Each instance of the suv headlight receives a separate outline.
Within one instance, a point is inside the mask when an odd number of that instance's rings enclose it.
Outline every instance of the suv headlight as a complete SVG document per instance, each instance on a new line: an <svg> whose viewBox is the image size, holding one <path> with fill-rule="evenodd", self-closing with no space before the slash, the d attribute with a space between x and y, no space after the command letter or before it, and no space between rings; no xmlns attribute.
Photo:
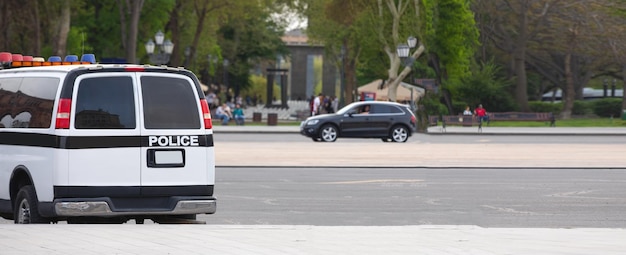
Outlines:
<svg viewBox="0 0 626 255"><path fill-rule="evenodd" d="M311 120L306 123L306 125L314 125L318 123L320 121L317 119L313 120Z"/></svg>

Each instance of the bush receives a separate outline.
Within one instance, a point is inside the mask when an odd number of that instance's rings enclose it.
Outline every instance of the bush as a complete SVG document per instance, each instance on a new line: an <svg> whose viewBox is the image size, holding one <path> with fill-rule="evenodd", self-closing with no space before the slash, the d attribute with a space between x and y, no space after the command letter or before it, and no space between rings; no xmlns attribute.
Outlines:
<svg viewBox="0 0 626 255"><path fill-rule="evenodd" d="M594 100L592 103L593 112L597 115L603 117L617 117L621 116L622 110L622 99L618 98L605 98L603 99Z"/></svg>
<svg viewBox="0 0 626 255"><path fill-rule="evenodd" d="M589 101L580 100L576 100L575 102L574 100L574 105L572 111L572 115L588 115L592 113L593 113L592 108L592 103Z"/></svg>
<svg viewBox="0 0 626 255"><path fill-rule="evenodd" d="M473 70L470 75L461 79L461 84L459 84L457 90L458 94L454 99L465 102L472 110L481 103L488 112L499 112L514 111L518 108L508 90L511 85L509 81L497 75L500 70L500 68L492 62L487 63L483 63ZM461 112L465 108L465 104L460 110Z"/></svg>
<svg viewBox="0 0 626 255"><path fill-rule="evenodd" d="M461 113L465 110L466 106L469 106L469 104L465 102L457 101L455 101L452 103L453 111L457 113ZM470 106L470 109L473 110L473 107Z"/></svg>
<svg viewBox="0 0 626 255"><path fill-rule="evenodd" d="M446 115L450 114L446 106L439 101L439 95L431 93L427 93L425 97L420 100L419 103L421 105L425 108L426 112L429 116L434 116Z"/></svg>
<svg viewBox="0 0 626 255"><path fill-rule="evenodd" d="M550 112L554 114L556 116L558 116L562 110L563 105L560 103L545 102L537 101L536 101L529 102L530 111L535 112Z"/></svg>

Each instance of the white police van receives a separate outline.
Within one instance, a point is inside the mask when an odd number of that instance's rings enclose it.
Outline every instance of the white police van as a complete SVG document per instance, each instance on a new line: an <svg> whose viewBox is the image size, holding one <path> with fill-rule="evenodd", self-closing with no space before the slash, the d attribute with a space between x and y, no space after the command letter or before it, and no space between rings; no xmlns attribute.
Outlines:
<svg viewBox="0 0 626 255"><path fill-rule="evenodd" d="M210 112L199 82L192 72L179 68L133 65L94 64L96 58L86 56L87 62L78 61L54 62L24 61L8 53L0 53L0 149L0 216L18 223L47 223L65 220L69 223L122 223L132 219L141 224L146 218L157 222L170 222L182 219L195 219L197 214L213 214L216 210L216 200L213 195L215 176L214 146Z"/></svg>

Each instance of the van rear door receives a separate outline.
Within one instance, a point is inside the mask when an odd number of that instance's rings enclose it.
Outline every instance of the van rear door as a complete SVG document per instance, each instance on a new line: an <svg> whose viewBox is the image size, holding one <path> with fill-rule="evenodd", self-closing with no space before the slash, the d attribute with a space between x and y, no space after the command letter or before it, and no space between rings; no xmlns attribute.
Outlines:
<svg viewBox="0 0 626 255"><path fill-rule="evenodd" d="M141 134L143 139L141 150L141 175L142 195L152 196L199 195L209 195L206 189L210 188L211 195L214 182L214 174L212 136L209 145L207 137L211 135L211 130L204 129L202 111L199 99L203 96L194 82L189 76L173 73L149 72L138 72L137 76L140 93Z"/></svg>
<svg viewBox="0 0 626 255"><path fill-rule="evenodd" d="M67 196L72 197L74 192L78 196L139 196L140 174L140 133L139 124L136 120L138 115L136 90L134 73L97 72L79 75L76 79L73 100L74 107L72 111L74 115L73 122L67 140L67 146L69 150L69 160Z"/></svg>

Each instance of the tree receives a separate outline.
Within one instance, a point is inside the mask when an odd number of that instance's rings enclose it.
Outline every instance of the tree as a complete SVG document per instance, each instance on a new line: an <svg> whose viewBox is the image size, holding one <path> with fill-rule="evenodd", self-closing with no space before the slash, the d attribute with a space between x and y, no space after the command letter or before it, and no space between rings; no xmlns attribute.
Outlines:
<svg viewBox="0 0 626 255"><path fill-rule="evenodd" d="M513 72L515 75L515 99L523 111L529 111L527 88L528 89L526 67L526 61L528 45L548 24L548 17L554 13L554 11L560 8L561 0L475 0L474 10L483 13L481 22L489 22L480 26L487 29L481 32L487 33L489 39L493 41L493 45L511 56L511 64Z"/></svg>
<svg viewBox="0 0 626 255"><path fill-rule="evenodd" d="M370 15L371 27L389 61L388 76L389 96L390 100L395 100L397 88L400 83L412 71L411 64L427 51L429 55L429 62L436 72L440 83L448 79L458 80L469 71L470 60L474 53L477 43L478 33L468 1L464 0L413 1L377 0L375 4L371 2L370 9L374 15ZM404 66L397 54L396 46L404 42L409 36L415 36L418 40L416 50L411 54L409 64Z"/></svg>
<svg viewBox="0 0 626 255"><path fill-rule="evenodd" d="M231 12L227 12L225 17L222 18L217 36L217 41L220 51L222 57L229 60L228 75L228 85L234 89L234 95L239 97L241 90L250 87L250 70L254 64L258 64L270 60L275 60L278 54L287 55L288 52L280 37L284 34L284 28L271 19L271 15L277 6L274 1L269 0L264 2L251 1L239 2L237 6L231 6Z"/></svg>
<svg viewBox="0 0 626 255"><path fill-rule="evenodd" d="M125 52L126 60L130 63L136 63L137 40L139 20L141 13L145 0L126 0L122 2L122 0L118 0L118 5L120 17L121 35L123 48L125 49L126 53Z"/></svg>
<svg viewBox="0 0 626 255"><path fill-rule="evenodd" d="M364 28L363 19L363 14L366 7L363 1L322 0L324 1L314 0L308 2L306 13L309 18L309 24L307 33L314 43L319 43L324 45L326 49L326 55L335 60L339 69L343 71L343 77L345 84L342 93L339 98L343 99L346 105L356 100L356 96L354 92L357 87L357 69L358 61L362 48L362 44L370 39L364 36L362 32Z"/></svg>

